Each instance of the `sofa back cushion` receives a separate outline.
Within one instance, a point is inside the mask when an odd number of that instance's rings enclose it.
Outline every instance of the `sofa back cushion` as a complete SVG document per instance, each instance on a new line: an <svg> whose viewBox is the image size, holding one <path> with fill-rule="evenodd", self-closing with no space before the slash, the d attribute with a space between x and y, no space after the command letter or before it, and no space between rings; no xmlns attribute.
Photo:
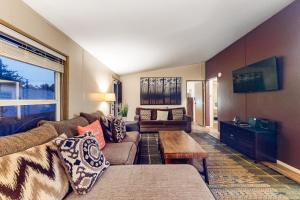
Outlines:
<svg viewBox="0 0 300 200"><path fill-rule="evenodd" d="M33 147L24 151L8 155L0 158L0 164L1 168L0 173L0 199L14 199L31 200L35 199L46 200L54 200L63 199L66 195L69 189L69 184L68 179L57 153L57 146L53 140L48 143ZM38 138L42 140L42 137Z"/></svg>
<svg viewBox="0 0 300 200"><path fill-rule="evenodd" d="M89 123L92 123L96 121L97 120L99 120L100 122L101 118L103 118L105 116L104 113L101 112L101 111L97 111L93 113L87 113L81 112L80 115L81 116L85 118Z"/></svg>
<svg viewBox="0 0 300 200"><path fill-rule="evenodd" d="M38 125L42 125L47 123L53 125L59 135L65 133L68 137L72 137L78 135L77 128L79 126L86 126L89 124L87 120L83 117L76 117L74 118L69 120L57 121L47 121L43 120L38 123Z"/></svg>
<svg viewBox="0 0 300 200"><path fill-rule="evenodd" d="M2 137L0 137L0 157L18 152L23 151L32 147L48 142L59 135L53 126L49 124L45 124L41 126L22 133L18 133L13 135Z"/></svg>

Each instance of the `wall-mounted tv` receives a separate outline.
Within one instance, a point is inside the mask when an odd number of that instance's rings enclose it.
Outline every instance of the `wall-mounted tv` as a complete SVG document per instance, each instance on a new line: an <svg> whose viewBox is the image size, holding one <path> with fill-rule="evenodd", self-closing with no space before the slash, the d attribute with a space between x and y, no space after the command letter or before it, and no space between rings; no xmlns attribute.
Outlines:
<svg viewBox="0 0 300 200"><path fill-rule="evenodd" d="M253 92L272 91L281 89L280 82L280 67L278 63L278 57L272 57L267 59L266 59L247 66L236 70L232 72L233 80L233 89L234 93L246 93Z"/></svg>

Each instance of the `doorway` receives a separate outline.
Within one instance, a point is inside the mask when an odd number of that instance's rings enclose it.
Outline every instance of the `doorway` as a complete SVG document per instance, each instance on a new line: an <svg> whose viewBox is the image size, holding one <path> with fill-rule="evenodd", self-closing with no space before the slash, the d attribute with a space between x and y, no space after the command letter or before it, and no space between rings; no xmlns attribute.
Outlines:
<svg viewBox="0 0 300 200"><path fill-rule="evenodd" d="M192 117L193 124L197 126L204 126L204 81L192 80L188 80L186 85L187 85L186 91L187 95L187 114Z"/></svg>
<svg viewBox="0 0 300 200"><path fill-rule="evenodd" d="M118 80L114 80L113 83L113 92L114 92L116 97L116 101L114 102L113 103L111 109L111 114L115 116L119 116L118 115L120 111L120 105L122 102L122 83Z"/></svg>
<svg viewBox="0 0 300 200"><path fill-rule="evenodd" d="M216 76L215 78L209 79L209 116L209 127L217 131L218 129L218 81Z"/></svg>

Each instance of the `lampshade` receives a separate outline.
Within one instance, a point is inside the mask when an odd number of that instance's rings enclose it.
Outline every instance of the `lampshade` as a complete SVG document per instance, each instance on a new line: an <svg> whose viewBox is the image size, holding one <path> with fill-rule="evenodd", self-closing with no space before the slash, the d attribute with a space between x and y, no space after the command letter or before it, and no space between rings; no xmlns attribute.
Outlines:
<svg viewBox="0 0 300 200"><path fill-rule="evenodd" d="M115 93L105 93L105 100L104 101L108 102L112 102L116 101L116 98Z"/></svg>
<svg viewBox="0 0 300 200"><path fill-rule="evenodd" d="M94 101L101 102L112 102L116 101L116 98L114 93L93 93L91 94L90 95L90 99Z"/></svg>

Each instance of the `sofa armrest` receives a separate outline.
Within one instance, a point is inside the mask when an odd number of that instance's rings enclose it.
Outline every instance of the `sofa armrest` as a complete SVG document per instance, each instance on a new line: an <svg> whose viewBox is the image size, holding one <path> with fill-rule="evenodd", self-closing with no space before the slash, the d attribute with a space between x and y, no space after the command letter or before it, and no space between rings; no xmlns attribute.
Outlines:
<svg viewBox="0 0 300 200"><path fill-rule="evenodd" d="M192 117L188 115L184 115L184 120L190 122L192 121Z"/></svg>
<svg viewBox="0 0 300 200"><path fill-rule="evenodd" d="M135 115L134 117L134 121L140 121L140 116L139 115Z"/></svg>
<svg viewBox="0 0 300 200"><path fill-rule="evenodd" d="M188 115L186 115L185 114L184 119L186 122L186 126L185 130L188 134L189 133L192 131L192 117Z"/></svg>

